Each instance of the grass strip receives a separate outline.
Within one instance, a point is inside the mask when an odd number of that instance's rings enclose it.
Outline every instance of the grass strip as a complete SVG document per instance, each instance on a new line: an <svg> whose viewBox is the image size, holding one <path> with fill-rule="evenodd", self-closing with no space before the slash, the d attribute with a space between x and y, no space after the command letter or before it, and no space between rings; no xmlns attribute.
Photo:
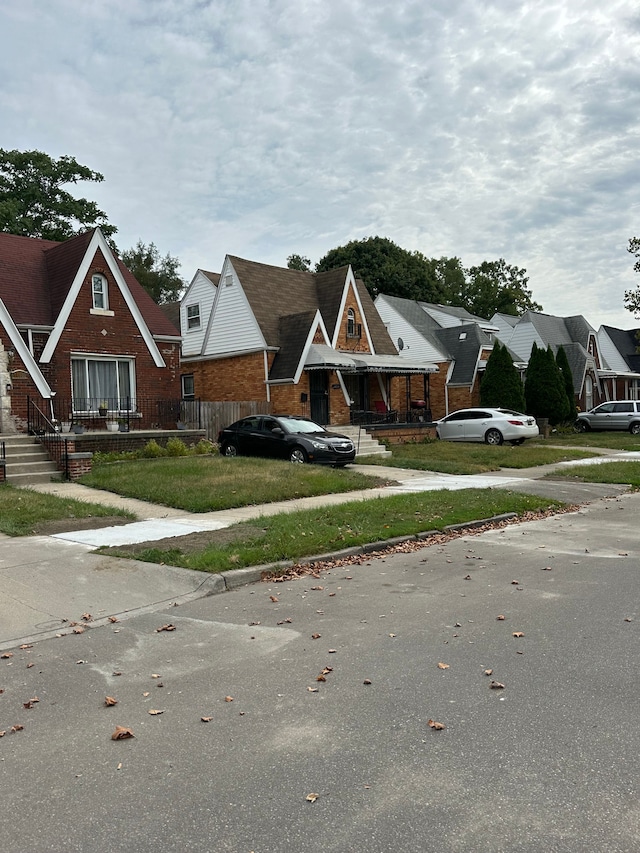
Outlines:
<svg viewBox="0 0 640 853"><path fill-rule="evenodd" d="M603 462L598 464L570 467L556 471L546 476L555 478L562 477L575 479L584 482L618 484L628 484L635 490L640 489L640 461L625 461Z"/></svg>
<svg viewBox="0 0 640 853"><path fill-rule="evenodd" d="M11 536L22 536L31 535L37 531L38 523L61 519L72 519L119 516L135 520L135 515L122 509L63 498L29 489L18 489L6 483L0 489L0 533Z"/></svg>
<svg viewBox="0 0 640 853"><path fill-rule="evenodd" d="M192 512L207 512L313 496L372 488L388 481L354 471L315 465L294 465L287 461L242 457L235 458L194 456L190 457L149 459L95 465L91 472L80 479L81 484L117 493L121 495Z"/></svg>
<svg viewBox="0 0 640 853"><path fill-rule="evenodd" d="M502 490L470 490L426 492L347 502L334 507L325 507L259 518L223 530L209 532L210 541L194 550L176 540L176 547L167 550L151 547L123 546L101 549L103 553L210 572L299 558L343 549L351 546L381 541L394 537L441 529L450 524L458 524L509 512L520 514L565 506L561 502L541 497ZM216 541L217 533L222 534L221 541Z"/></svg>
<svg viewBox="0 0 640 853"><path fill-rule="evenodd" d="M413 444L393 445L391 458L379 457L370 457L358 458L358 462L369 464L431 471L450 474L465 475L490 472L503 468L520 469L560 462L593 457L597 454L584 450L573 449L569 446L560 448L528 443L518 446L507 444L500 446L488 446L481 443L472 443L437 441L428 441Z"/></svg>

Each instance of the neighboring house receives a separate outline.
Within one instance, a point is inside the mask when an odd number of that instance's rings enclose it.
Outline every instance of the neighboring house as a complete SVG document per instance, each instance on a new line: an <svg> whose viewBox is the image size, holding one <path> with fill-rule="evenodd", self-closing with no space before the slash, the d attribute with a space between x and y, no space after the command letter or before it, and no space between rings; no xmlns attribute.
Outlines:
<svg viewBox="0 0 640 853"><path fill-rule="evenodd" d="M273 411L307 415L323 424L340 424L389 417L392 411L407 408L406 378L415 373L425 378L437 370L434 364L422 358L412 361L399 356L363 283L356 280L350 266L319 274L287 269L226 256L220 276L199 270L181 303L181 325L184 341L182 362L183 388L188 383L198 398L211 401L269 401ZM189 328L197 314L200 323Z"/></svg>
<svg viewBox="0 0 640 853"><path fill-rule="evenodd" d="M640 399L640 329L625 330L603 325L598 331L597 337L600 351L609 371L602 376L606 399L612 400L631 399Z"/></svg>
<svg viewBox="0 0 640 853"><path fill-rule="evenodd" d="M576 403L582 410L587 410L607 398L603 379L608 372L607 365L601 357L596 331L583 316L579 315L564 318L527 310L513 325L514 318L504 314L497 314L491 319L498 329L496 336L523 362L528 363L534 341L538 348L546 349L550 346L555 354L561 345L565 350L573 378Z"/></svg>
<svg viewBox="0 0 640 853"><path fill-rule="evenodd" d="M98 228L61 243L0 233L0 431L7 432L26 430L28 397L48 416L63 420L91 420L106 401L111 414L138 418L141 425L158 426L160 402L180 400L179 370L180 338L178 330L112 251Z"/></svg>
<svg viewBox="0 0 640 853"><path fill-rule="evenodd" d="M402 357L427 359L438 364L439 372L430 382L430 406L432 418L436 419L460 408L478 405L480 380L493 346L496 326L492 323L469 313L463 308L432 304L381 294L376 299L375 304ZM412 388L414 396L421 396L420 386L413 380Z"/></svg>

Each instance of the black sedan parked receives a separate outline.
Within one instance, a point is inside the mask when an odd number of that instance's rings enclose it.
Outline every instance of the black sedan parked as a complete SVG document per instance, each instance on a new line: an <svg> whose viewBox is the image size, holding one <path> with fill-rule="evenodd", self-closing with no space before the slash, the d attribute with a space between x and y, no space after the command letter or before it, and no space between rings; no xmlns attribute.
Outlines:
<svg viewBox="0 0 640 853"><path fill-rule="evenodd" d="M353 442L346 436L326 431L323 427L305 417L256 415L243 418L220 432L218 438L221 453L226 456L253 455L286 458L295 463L313 462L332 465L338 467L354 461L356 451Z"/></svg>

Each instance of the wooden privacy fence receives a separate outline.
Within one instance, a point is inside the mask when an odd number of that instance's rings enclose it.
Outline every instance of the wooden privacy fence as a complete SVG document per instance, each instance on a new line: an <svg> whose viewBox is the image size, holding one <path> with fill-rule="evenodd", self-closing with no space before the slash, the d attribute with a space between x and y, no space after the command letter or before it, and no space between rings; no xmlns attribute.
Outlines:
<svg viewBox="0 0 640 853"><path fill-rule="evenodd" d="M189 428L198 428L206 430L207 436L211 441L217 441L219 431L245 416L259 414L271 414L273 405L267 401L245 401L211 402L197 400L195 401L182 401L181 408L184 424Z"/></svg>

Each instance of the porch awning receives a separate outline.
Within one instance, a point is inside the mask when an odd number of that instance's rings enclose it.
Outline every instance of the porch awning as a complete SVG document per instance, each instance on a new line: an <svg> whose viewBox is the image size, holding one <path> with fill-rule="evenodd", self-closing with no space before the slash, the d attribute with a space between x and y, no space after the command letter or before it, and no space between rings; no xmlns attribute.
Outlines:
<svg viewBox="0 0 640 853"><path fill-rule="evenodd" d="M433 373L438 372L439 368L431 362L409 359L404 357L391 355L374 355L366 353L353 353L358 372L376 372L391 373L400 375Z"/></svg>
<svg viewBox="0 0 640 853"><path fill-rule="evenodd" d="M304 370L342 370L346 372L355 372L357 367L355 360L347 354L340 352L325 344L312 344L307 355L304 366Z"/></svg>
<svg viewBox="0 0 640 853"><path fill-rule="evenodd" d="M323 369L330 370L339 370L346 374L350 374L370 372L389 373L401 375L433 373L438 371L437 365L426 361L409 359L396 355L375 355L368 353L354 352L348 353L340 352L325 344L314 344L310 346L304 366L305 370Z"/></svg>

